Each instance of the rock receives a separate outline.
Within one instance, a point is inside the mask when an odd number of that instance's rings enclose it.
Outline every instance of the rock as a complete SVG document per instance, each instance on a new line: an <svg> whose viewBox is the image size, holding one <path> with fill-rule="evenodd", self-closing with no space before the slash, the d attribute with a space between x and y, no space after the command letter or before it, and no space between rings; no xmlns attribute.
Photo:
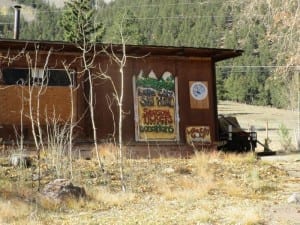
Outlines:
<svg viewBox="0 0 300 225"><path fill-rule="evenodd" d="M294 193L288 198L287 202L289 203L293 203L300 204L300 193Z"/></svg>
<svg viewBox="0 0 300 225"><path fill-rule="evenodd" d="M176 171L171 167L167 167L169 168L165 168L163 171L163 173L168 174L174 173Z"/></svg>
<svg viewBox="0 0 300 225"><path fill-rule="evenodd" d="M27 155L22 153L15 153L17 154L12 154L10 157L9 162L10 160L10 165L16 167L24 167L26 168L31 167L32 163L32 159Z"/></svg>
<svg viewBox="0 0 300 225"><path fill-rule="evenodd" d="M41 194L50 199L60 202L66 199L74 198L77 199L81 198L86 197L86 193L84 188L76 186L73 185L70 180L64 179L57 179L47 184L42 191Z"/></svg>

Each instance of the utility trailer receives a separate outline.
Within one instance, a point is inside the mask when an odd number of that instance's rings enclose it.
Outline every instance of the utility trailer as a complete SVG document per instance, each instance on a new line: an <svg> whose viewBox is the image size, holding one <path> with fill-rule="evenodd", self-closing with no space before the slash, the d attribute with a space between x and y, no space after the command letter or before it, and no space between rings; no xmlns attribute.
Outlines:
<svg viewBox="0 0 300 225"><path fill-rule="evenodd" d="M257 134L255 131L254 127L251 127L250 131L248 132L242 129L239 124L236 118L237 117L226 116L226 117L222 115L218 117L219 129L219 138L218 149L226 151L230 151L243 152L254 151L257 146Z"/></svg>

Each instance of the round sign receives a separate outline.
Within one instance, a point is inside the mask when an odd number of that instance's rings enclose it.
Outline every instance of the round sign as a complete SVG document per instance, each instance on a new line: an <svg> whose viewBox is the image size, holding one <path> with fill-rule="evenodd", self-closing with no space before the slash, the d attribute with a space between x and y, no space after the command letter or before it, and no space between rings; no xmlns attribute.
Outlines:
<svg viewBox="0 0 300 225"><path fill-rule="evenodd" d="M208 93L208 92L207 88L205 84L201 82L196 82L191 85L190 92L193 98L197 100L202 100L206 98Z"/></svg>

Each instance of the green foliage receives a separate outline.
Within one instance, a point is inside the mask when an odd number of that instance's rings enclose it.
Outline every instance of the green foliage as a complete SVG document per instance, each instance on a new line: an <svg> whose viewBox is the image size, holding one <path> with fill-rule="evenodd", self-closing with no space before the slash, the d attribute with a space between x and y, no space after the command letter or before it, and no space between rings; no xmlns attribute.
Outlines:
<svg viewBox="0 0 300 225"><path fill-rule="evenodd" d="M138 79L136 82L136 86L139 87L145 87L152 88L156 90L161 90L163 89L170 90L174 91L175 89L175 84L173 79L167 79L167 80L150 78L146 78L142 79Z"/></svg>
<svg viewBox="0 0 300 225"><path fill-rule="evenodd" d="M73 0L66 2L65 11L60 20L60 24L63 28L64 33L63 37L65 41L76 42L81 42L85 41L88 42L97 41L101 41L104 30L102 23L98 23L95 19L95 10L91 4L91 0Z"/></svg>
<svg viewBox="0 0 300 225"><path fill-rule="evenodd" d="M34 14L35 18L33 21L28 22L21 18L21 24L20 39L35 40L62 40L62 29L58 22L59 22L60 13L54 6L50 6L44 3L43 1L39 0L34 3L31 1L24 2L24 3L35 7L32 10ZM21 16L23 15L21 10Z"/></svg>
<svg viewBox="0 0 300 225"><path fill-rule="evenodd" d="M225 100L226 98L226 97L225 94L226 96L224 85L224 79L222 79L221 75L217 75L216 82L217 92L217 96L219 100Z"/></svg>
<svg viewBox="0 0 300 225"><path fill-rule="evenodd" d="M121 31L126 44L169 46L205 47L243 49L243 55L232 60L218 63L217 78L218 95L219 99L228 99L252 104L271 105L281 108L289 108L296 109L298 100L295 96L299 91L299 72L297 68L299 57L297 45L299 41L299 33L296 29L296 10L299 5L298 0L254 1L249 0L228 2L219 0L201 1L189 0L185 1L179 0L142 0L117 0L107 4L102 0L97 0L97 7L91 7L96 1L88 0L70 0L63 9L51 7L41 0L22 0L22 4L35 7L36 17L34 21L28 22L22 20L20 38L25 39L62 40L75 42L82 41L84 37L89 41L95 41L107 43L121 43ZM12 25L2 25L0 29L0 36L12 38ZM13 21L13 9L12 9L6 21Z"/></svg>
<svg viewBox="0 0 300 225"><path fill-rule="evenodd" d="M125 42L125 43L132 44L144 44L146 39L145 38L139 26L138 27L138 22L136 17L132 11L126 8L123 10L118 12L115 16L113 22L110 27L106 34L104 42L118 44L122 43L122 35Z"/></svg>
<svg viewBox="0 0 300 225"><path fill-rule="evenodd" d="M280 141L282 147L284 151L289 151L294 149L294 147L292 145L292 139L290 135L290 133L288 129L284 124L280 124L278 132L279 133Z"/></svg>
<svg viewBox="0 0 300 225"><path fill-rule="evenodd" d="M286 90L285 86L283 82L279 80L272 80L270 79L266 81L266 87L268 91L270 94L270 104L275 106L279 108L287 108L287 101Z"/></svg>
<svg viewBox="0 0 300 225"><path fill-rule="evenodd" d="M9 16L5 16L0 14L0 20L2 24L0 24L0 38L12 38L13 36L12 28L13 24L12 25L13 17L11 13L10 14ZM12 9L9 11L12 12Z"/></svg>
<svg viewBox="0 0 300 225"><path fill-rule="evenodd" d="M247 97L247 95L248 91L246 87L247 87L247 78L244 76L240 76L237 74L232 74L225 80L224 85L226 92L225 97L226 95L226 99L239 102L246 102L244 101Z"/></svg>

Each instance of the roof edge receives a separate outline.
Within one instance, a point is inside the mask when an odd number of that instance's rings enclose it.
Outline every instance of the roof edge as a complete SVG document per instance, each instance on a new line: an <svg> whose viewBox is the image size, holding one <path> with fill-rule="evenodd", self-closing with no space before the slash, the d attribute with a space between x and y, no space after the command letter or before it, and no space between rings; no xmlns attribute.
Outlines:
<svg viewBox="0 0 300 225"><path fill-rule="evenodd" d="M242 55L244 51L236 49L213 48L201 47L170 46L154 45L131 45L126 45L126 50L128 54L138 55L142 55L149 54L150 51L152 55L176 56L181 57L209 57L213 59L213 61L217 62L219 61L237 57ZM0 49L3 49L4 46L13 50L17 50L23 47L30 51L35 49L38 44L40 49L46 50L52 48L58 49L59 51L74 52L79 52L80 50L77 44L75 43L60 41L52 41L32 40L0 39ZM111 46L113 51L117 53L122 51L122 44L96 43L95 42L97 49L108 48L106 47Z"/></svg>

